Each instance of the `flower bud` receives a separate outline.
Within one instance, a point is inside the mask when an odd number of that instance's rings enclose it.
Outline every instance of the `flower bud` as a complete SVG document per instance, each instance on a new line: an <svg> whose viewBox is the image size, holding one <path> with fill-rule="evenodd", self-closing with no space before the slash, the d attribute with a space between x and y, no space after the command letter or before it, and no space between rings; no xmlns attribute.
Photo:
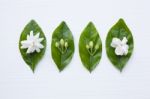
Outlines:
<svg viewBox="0 0 150 99"><path fill-rule="evenodd" d="M99 45L97 43L95 46L95 50L98 50L99 49Z"/></svg>
<svg viewBox="0 0 150 99"><path fill-rule="evenodd" d="M89 43L89 47L92 48L93 48L93 44L94 46L93 41L90 41Z"/></svg>
<svg viewBox="0 0 150 99"><path fill-rule="evenodd" d="M63 39L61 39L60 42L61 46L64 46L64 42L65 43Z"/></svg>
<svg viewBox="0 0 150 99"><path fill-rule="evenodd" d="M86 45L86 49L89 49L90 48L88 44Z"/></svg>
<svg viewBox="0 0 150 99"><path fill-rule="evenodd" d="M59 43L57 41L55 44L56 47L59 47Z"/></svg>
<svg viewBox="0 0 150 99"><path fill-rule="evenodd" d="M68 42L65 42L65 48L69 47L68 46Z"/></svg>

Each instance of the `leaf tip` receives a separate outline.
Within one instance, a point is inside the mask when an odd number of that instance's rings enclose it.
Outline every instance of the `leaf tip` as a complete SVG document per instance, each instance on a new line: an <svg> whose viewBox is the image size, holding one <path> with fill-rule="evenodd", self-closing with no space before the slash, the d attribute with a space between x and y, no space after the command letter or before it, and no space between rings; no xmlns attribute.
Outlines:
<svg viewBox="0 0 150 99"><path fill-rule="evenodd" d="M123 18L120 18L118 22L125 23Z"/></svg>
<svg viewBox="0 0 150 99"><path fill-rule="evenodd" d="M63 70L64 69L59 69L59 73L61 73Z"/></svg>
<svg viewBox="0 0 150 99"><path fill-rule="evenodd" d="M114 65L118 70L120 73L123 71L123 66L118 65L120 66L116 65Z"/></svg>
<svg viewBox="0 0 150 99"><path fill-rule="evenodd" d="M122 71L122 69L119 69L120 74Z"/></svg>
<svg viewBox="0 0 150 99"><path fill-rule="evenodd" d="M89 72L91 74L93 70L92 68L87 68L87 69Z"/></svg>
<svg viewBox="0 0 150 99"><path fill-rule="evenodd" d="M66 22L64 20L60 23L66 25Z"/></svg>
<svg viewBox="0 0 150 99"><path fill-rule="evenodd" d="M92 70L89 70L90 75L92 72Z"/></svg>
<svg viewBox="0 0 150 99"><path fill-rule="evenodd" d="M32 23L36 23L37 22L33 19L32 18L30 22Z"/></svg>
<svg viewBox="0 0 150 99"><path fill-rule="evenodd" d="M35 68L33 68L31 67L32 72L35 73Z"/></svg>
<svg viewBox="0 0 150 99"><path fill-rule="evenodd" d="M32 73L35 73L35 70L32 70Z"/></svg>
<svg viewBox="0 0 150 99"><path fill-rule="evenodd" d="M87 24L90 25L94 25L92 21L91 21Z"/></svg>
<svg viewBox="0 0 150 99"><path fill-rule="evenodd" d="M58 66L57 67L60 73L61 72L63 71L65 67L61 66L56 65Z"/></svg>

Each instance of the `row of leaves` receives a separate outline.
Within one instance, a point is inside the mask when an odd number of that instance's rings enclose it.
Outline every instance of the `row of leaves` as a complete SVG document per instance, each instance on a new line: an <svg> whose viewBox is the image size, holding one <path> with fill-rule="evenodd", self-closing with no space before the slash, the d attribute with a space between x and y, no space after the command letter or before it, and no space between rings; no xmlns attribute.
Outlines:
<svg viewBox="0 0 150 99"><path fill-rule="evenodd" d="M107 55L111 62L115 67L121 71L124 67L125 65L128 61L132 53L133 49L133 37L130 31L125 23L123 19L119 19L119 20L109 31L106 40L106 49ZM25 27L22 33L21 34L19 43L19 47L21 54L25 62L29 65L33 72L35 71L36 66L38 63L42 58L45 52L46 46L46 38L42 30L37 23L33 20L31 20ZM85 68L91 72L95 69L97 65L98 65L102 55L102 44L101 39L97 30L92 22L89 22L89 23L85 28L81 34L79 41L79 52L81 60ZM60 72L61 71L70 63L74 53L74 41L72 33L69 28L65 22L62 22L54 31L52 36L51 51L52 57L57 66ZM31 30L35 33L41 32L41 37L45 38L44 39L42 42L42 43L45 47L42 49L40 53L35 52L31 54L26 54L26 50L20 48L21 46L21 41L26 39L27 35L29 34ZM122 39L124 36L127 37L128 41L129 49L129 53L125 56L117 56L114 51L114 47L113 49L110 45L113 38L116 37ZM59 39L67 40L68 44L68 45L67 49L65 53L61 53L59 49L56 46L56 42L59 41L61 40ZM88 48L88 44L89 44L92 43L93 45L93 49Z"/></svg>

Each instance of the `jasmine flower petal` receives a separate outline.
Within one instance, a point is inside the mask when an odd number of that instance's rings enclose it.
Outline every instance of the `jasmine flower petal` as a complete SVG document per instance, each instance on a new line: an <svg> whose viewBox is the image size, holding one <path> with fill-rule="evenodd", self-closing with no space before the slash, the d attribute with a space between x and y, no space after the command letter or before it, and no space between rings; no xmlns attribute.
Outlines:
<svg viewBox="0 0 150 99"><path fill-rule="evenodd" d="M36 52L40 53L38 52L40 52L40 48L36 48Z"/></svg>
<svg viewBox="0 0 150 99"><path fill-rule="evenodd" d="M128 40L127 39L125 36L122 41L122 44L126 44Z"/></svg>
<svg viewBox="0 0 150 99"><path fill-rule="evenodd" d="M38 39L40 35L40 33L38 33L35 35L35 39L36 37Z"/></svg>
<svg viewBox="0 0 150 99"><path fill-rule="evenodd" d="M45 39L43 38L40 38L38 39L40 43L41 42Z"/></svg>
<svg viewBox="0 0 150 99"><path fill-rule="evenodd" d="M123 52L124 50L124 55L127 55L129 47L128 45L124 45L123 47L122 45Z"/></svg>
<svg viewBox="0 0 150 99"><path fill-rule="evenodd" d="M45 47L41 44L37 44L37 47L39 48L43 48Z"/></svg>
<svg viewBox="0 0 150 99"><path fill-rule="evenodd" d="M124 53L124 52L121 46L117 46L119 47L116 47L115 51L116 55L121 55L121 57Z"/></svg>
<svg viewBox="0 0 150 99"><path fill-rule="evenodd" d="M112 43L111 41L111 45L114 49L115 48L121 44L121 40L117 38L113 38Z"/></svg>

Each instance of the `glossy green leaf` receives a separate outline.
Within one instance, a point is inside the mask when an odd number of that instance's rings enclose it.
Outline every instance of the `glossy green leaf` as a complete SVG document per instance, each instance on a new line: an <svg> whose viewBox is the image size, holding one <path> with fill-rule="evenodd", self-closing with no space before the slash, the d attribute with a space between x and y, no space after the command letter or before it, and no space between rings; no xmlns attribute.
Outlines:
<svg viewBox="0 0 150 99"><path fill-rule="evenodd" d="M71 32L66 23L63 21L55 30L53 33L52 37L51 50L52 57L60 72L61 71L70 63L70 62L73 56L74 52L74 40Z"/></svg>
<svg viewBox="0 0 150 99"><path fill-rule="evenodd" d="M37 23L33 20L31 20L25 27L21 34L19 42L19 47L22 57L24 60L29 66L32 70L34 72L35 69L37 64L38 64L38 63L42 58L45 52L46 46L46 37L45 37L43 32L42 30ZM41 43L44 47L39 53L35 52L29 54L25 53L27 52L27 49L21 49L21 41L25 40L27 39L27 35L29 35L31 30L32 31L34 32L34 36L35 35L38 33L40 33L40 38L44 38L44 39Z"/></svg>
<svg viewBox="0 0 150 99"><path fill-rule="evenodd" d="M100 37L97 30L96 29L93 23L91 22L89 22L89 23L86 27L81 34L79 42L79 52L81 60L85 68L89 70L89 72L93 72L91 71L94 70L98 64L101 58L102 52L102 45Z"/></svg>
<svg viewBox="0 0 150 99"><path fill-rule="evenodd" d="M130 57L132 54L134 46L133 37L130 30L129 29L125 23L123 19L120 19L110 30L108 33L106 40L106 49L107 55L111 62L115 67L121 71L122 71L124 67L130 58ZM124 36L125 37L126 37L128 41L127 43L129 46L128 54L123 56L117 56L115 53L115 49L110 46L113 38L116 37L122 40Z"/></svg>

